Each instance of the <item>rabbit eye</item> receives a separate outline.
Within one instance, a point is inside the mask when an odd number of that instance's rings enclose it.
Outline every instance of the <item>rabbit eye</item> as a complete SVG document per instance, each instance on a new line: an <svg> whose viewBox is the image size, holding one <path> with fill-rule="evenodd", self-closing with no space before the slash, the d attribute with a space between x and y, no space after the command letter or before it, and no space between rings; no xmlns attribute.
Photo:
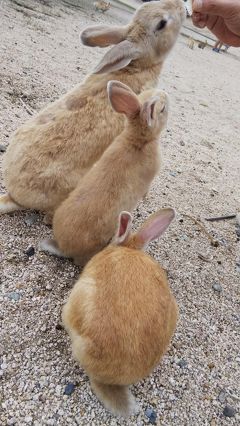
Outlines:
<svg viewBox="0 0 240 426"><path fill-rule="evenodd" d="M162 19L158 24L156 28L157 31L161 30L166 26L167 22L165 19Z"/></svg>

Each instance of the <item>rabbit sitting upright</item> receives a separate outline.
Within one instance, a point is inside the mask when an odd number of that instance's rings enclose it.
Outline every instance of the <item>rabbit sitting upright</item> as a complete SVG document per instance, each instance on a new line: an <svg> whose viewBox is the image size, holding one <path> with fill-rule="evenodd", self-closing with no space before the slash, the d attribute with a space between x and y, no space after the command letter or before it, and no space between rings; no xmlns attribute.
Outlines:
<svg viewBox="0 0 240 426"><path fill-rule="evenodd" d="M141 251L151 241L157 238L166 230L170 223L174 219L175 213L173 209L167 208L154 213L135 234L130 235L131 215L127 211L120 214L118 229L114 241L106 248L91 259L84 269L79 279L76 283L63 310L62 318L65 327L71 337L73 354L89 376L92 388L105 407L116 415L128 416L136 411L136 403L128 387L150 374L166 351L176 327L178 315L178 308L167 281L166 273L155 260Z"/></svg>
<svg viewBox="0 0 240 426"><path fill-rule="evenodd" d="M109 99L115 111L124 114L127 118L124 131L115 139L92 169L80 181L76 188L60 206L56 211L53 220L53 231L55 240L45 240L40 244L40 248L53 254L66 257L74 258L75 263L83 265L95 254L106 246L115 233L118 214L123 210L132 211L147 191L160 166L159 143L159 135L166 123L168 112L168 101L165 93L156 89L146 91L138 98L129 87L117 81L109 81L108 86Z"/></svg>
<svg viewBox="0 0 240 426"><path fill-rule="evenodd" d="M21 209L35 209L47 213L50 219L59 205L70 193L112 142L123 130L123 117L112 112L107 97L106 87L109 80L118 80L125 84L129 85L136 94L147 88L156 87L159 75L166 57L175 43L185 16L185 10L182 0L161 0L143 5L137 10L129 24L122 26L95 25L82 31L81 38L83 44L93 47L97 46L102 47L112 46L105 54L93 72L88 75L84 81L58 100L48 106L18 129L12 138L4 156L3 167L4 183L8 192L0 197L0 214L8 213Z"/></svg>

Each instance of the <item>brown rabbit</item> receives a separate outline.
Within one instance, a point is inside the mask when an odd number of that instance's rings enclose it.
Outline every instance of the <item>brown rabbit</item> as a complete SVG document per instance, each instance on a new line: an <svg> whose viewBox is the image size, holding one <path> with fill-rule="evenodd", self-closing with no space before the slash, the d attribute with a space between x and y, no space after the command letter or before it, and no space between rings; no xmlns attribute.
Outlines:
<svg viewBox="0 0 240 426"><path fill-rule="evenodd" d="M107 245L115 233L118 214L123 210L133 210L137 203L145 194L159 169L160 161L158 137L166 122L168 113L167 98L165 93L156 89L141 93L141 97L147 99L143 104L129 87L117 81L109 81L108 90L109 99L115 111L124 114L127 118L125 129L108 148L100 159L85 176L62 204L57 209L53 219L53 230L55 241L47 240L40 243L40 248L53 254L61 255L74 258L75 263L83 265L95 254Z"/></svg>
<svg viewBox="0 0 240 426"><path fill-rule="evenodd" d="M79 181L99 158L113 140L123 129L123 117L117 114L113 114L107 98L106 91L107 82L114 79L118 80L130 86L134 92L138 94L145 88L156 87L161 69L166 56L173 46L176 40L185 15L185 9L181 0L162 0L142 5L137 11L132 20L127 26L111 27L100 25L85 29L80 36L84 45L104 47L114 45L104 56L92 74L81 84L42 111L17 130L12 139L6 153L3 166L4 180L8 193L0 197L0 213L6 213L25 208L40 210L52 215L54 211L76 186Z"/></svg>
<svg viewBox="0 0 240 426"><path fill-rule="evenodd" d="M137 233L130 235L131 214L123 211L120 215L118 229L113 243L92 258L86 266L74 287L64 308L62 317L64 325L71 338L73 354L89 375L92 388L98 397L108 410L117 415L128 416L136 410L136 404L128 386L137 382L148 375L155 368L166 351L175 329L178 316L178 310L176 302L169 288L166 273L155 260L141 251L150 241L159 237L167 228L175 215L173 208L161 210L150 216Z"/></svg>

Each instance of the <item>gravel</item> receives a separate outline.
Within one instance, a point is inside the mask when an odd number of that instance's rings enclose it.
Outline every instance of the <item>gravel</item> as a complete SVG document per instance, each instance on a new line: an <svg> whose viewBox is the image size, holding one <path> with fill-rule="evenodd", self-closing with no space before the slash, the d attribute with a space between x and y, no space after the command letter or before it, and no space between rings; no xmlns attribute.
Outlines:
<svg viewBox="0 0 240 426"><path fill-rule="evenodd" d="M157 425L176 426L210 425L215 426L236 425L240 423L239 360L239 302L240 256L234 221L205 222L203 217L215 217L239 210L240 191L239 184L239 141L240 127L239 110L240 88L238 83L240 51L231 47L227 54L216 55L209 49L188 49L185 37L180 37L175 49L165 63L160 84L170 95L169 131L163 134L161 142L163 162L161 170L145 200L139 203L134 215L134 226L138 226L152 211L168 206L176 208L179 216L161 240L150 243L149 252L167 271L170 285L179 305L179 322L170 348L153 374L131 388L139 403L139 413L127 421L114 418L105 410L91 391L88 378L85 373L72 357L70 341L61 324L61 309L81 270L68 261L48 256L37 250L39 239L51 237L51 229L42 223L42 214L30 224L25 219L34 212L18 212L0 218L0 420L1 425L37 426L100 425L142 426L151 420L144 414L149 407L155 412ZM79 31L88 24L116 23L110 12L103 15L87 10L68 8L64 2L23 0L17 2L4 0L0 4L1 14L0 72L1 82L0 143L5 146L9 141L9 135L31 116L28 111L37 111L82 80L102 55L102 50L82 47L79 43ZM228 245L211 246L208 233L219 241L226 240ZM189 218L182 214L187 214L201 221L208 234ZM221 298L212 287L212 283L221 283ZM227 391L226 402L221 402L218 396L223 388ZM76 385L70 396L63 394L69 384ZM11 293L20 296L18 301L10 299ZM187 366L181 366L180 360L187 360ZM200 252L208 261L198 257ZM234 417L225 416L234 412ZM21 7L24 2L29 8Z"/></svg>

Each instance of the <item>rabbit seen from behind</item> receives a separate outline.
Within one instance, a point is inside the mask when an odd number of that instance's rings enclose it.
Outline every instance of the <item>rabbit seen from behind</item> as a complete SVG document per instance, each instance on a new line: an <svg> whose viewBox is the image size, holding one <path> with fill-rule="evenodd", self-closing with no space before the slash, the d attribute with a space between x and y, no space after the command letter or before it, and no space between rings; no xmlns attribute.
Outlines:
<svg viewBox="0 0 240 426"><path fill-rule="evenodd" d="M166 274L159 264L148 255L141 251L151 241L159 237L167 228L174 218L175 214L173 209L167 208L159 211L152 215L135 234L130 235L131 216L127 211L120 214L118 229L112 244L93 257L86 266L74 287L64 308L62 317L64 325L71 338L73 354L90 377L91 387L106 408L116 415L128 416L136 411L136 403L128 387L150 374L166 351L176 327L178 312L177 305L169 287Z"/></svg>

